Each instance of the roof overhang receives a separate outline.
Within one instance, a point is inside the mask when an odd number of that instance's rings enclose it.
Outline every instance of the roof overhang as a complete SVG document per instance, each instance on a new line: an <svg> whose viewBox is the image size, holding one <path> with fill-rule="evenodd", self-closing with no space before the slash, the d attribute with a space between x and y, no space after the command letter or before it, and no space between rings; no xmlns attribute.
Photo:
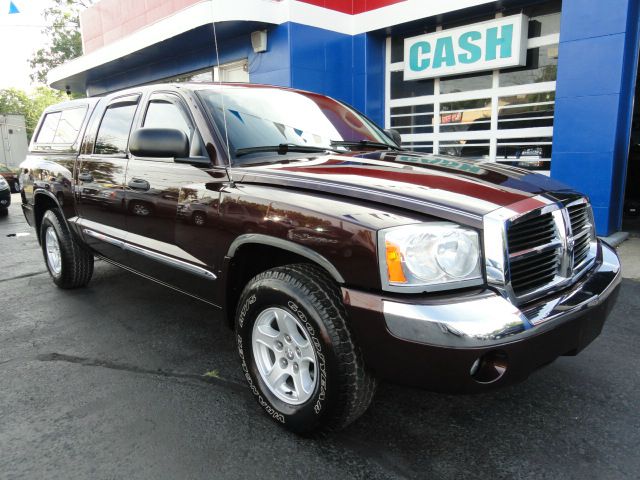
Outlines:
<svg viewBox="0 0 640 480"><path fill-rule="evenodd" d="M53 88L84 92L92 77L99 78L109 75L119 69L156 61L158 55L170 55L174 49L185 48L185 41L193 40L188 33L216 23L221 39L226 34L238 33L266 25L279 25L289 21L351 35L384 29L397 25L458 10L495 2L492 0L409 0L355 15L344 13L302 2L291 0L276 1L272 0L203 0L121 39L52 69L48 76L48 82Z"/></svg>

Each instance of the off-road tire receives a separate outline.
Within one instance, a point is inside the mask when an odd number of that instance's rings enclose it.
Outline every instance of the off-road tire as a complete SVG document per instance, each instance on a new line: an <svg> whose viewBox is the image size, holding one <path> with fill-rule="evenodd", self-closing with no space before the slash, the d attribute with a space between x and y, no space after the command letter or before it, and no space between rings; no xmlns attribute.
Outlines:
<svg viewBox="0 0 640 480"><path fill-rule="evenodd" d="M56 209L45 211L41 224L40 233L41 245L46 266L55 284L59 287L65 289L72 289L86 286L92 277L94 265L94 256L88 249L78 243L74 238L63 219L61 212ZM57 237L60 249L61 265L61 269L59 273L52 271L47 260L47 255L45 238L48 229L53 229Z"/></svg>
<svg viewBox="0 0 640 480"><path fill-rule="evenodd" d="M304 434L326 430L338 430L344 428L363 414L370 405L377 386L377 380L366 368L360 351L349 328L346 311L341 298L339 287L324 270L309 264L295 264L266 271L253 278L245 287L238 304L235 323L237 346L246 380L258 402L274 420L295 433ZM319 363L319 379L309 400L300 405L292 405L277 398L263 381L253 356L252 339L253 326L260 313L271 307L277 307L285 310L298 318L305 327L314 346Z"/></svg>

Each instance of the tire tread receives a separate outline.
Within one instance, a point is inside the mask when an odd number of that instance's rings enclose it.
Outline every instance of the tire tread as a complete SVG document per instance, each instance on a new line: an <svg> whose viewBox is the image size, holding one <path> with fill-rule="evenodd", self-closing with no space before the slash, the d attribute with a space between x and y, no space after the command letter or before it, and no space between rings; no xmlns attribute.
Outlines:
<svg viewBox="0 0 640 480"><path fill-rule="evenodd" d="M254 285L262 280L271 278L278 279L295 287L305 294L321 318L330 337L332 346L339 360L338 365L339 377L336 383L339 387L339 399L337 403L340 407L328 419L327 425L321 426L320 429L339 430L353 422L367 410L374 396L377 386L377 379L366 368L361 351L354 340L353 335L348 326L347 313L342 300L339 287L324 270L311 264L293 264L272 269L257 275L248 285Z"/></svg>
<svg viewBox="0 0 640 480"><path fill-rule="evenodd" d="M51 224L56 231L60 245L62 256L62 271L60 277L56 278L52 276L57 286L64 289L73 289L83 287L87 285L92 277L94 266L94 258L92 253L85 247L81 245L73 238L72 234L67 227L61 212L57 209L49 209L44 215L41 228L41 237L43 245L43 252L45 251L44 240L44 235L47 222Z"/></svg>

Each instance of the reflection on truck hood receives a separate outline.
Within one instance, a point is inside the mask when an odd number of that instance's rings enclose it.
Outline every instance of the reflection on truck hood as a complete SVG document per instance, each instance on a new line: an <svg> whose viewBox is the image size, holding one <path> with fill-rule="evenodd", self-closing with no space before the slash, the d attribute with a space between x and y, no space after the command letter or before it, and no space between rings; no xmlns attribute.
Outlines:
<svg viewBox="0 0 640 480"><path fill-rule="evenodd" d="M476 217L480 217L496 209L522 202L537 195L554 191L572 191L568 187L543 175L490 162L467 160L455 157L424 155L407 152L395 152L384 151L359 154L328 155L303 159L289 163L246 168L235 170L246 181L260 183L271 183L339 194L387 203L403 208L434 214L440 210L455 211ZM529 209L537 207L531 202L526 202Z"/></svg>

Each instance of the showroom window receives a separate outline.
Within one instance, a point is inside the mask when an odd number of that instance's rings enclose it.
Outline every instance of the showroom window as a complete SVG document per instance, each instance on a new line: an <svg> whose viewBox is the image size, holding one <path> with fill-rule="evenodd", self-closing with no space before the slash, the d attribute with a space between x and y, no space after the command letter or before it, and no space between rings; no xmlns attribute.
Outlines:
<svg viewBox="0 0 640 480"><path fill-rule="evenodd" d="M496 14L495 18L523 13L529 18L528 27L526 65L517 67L430 79L404 81L404 39L419 35L477 23L493 17L477 18L465 23L459 22L436 27L428 26L419 31L401 36L387 37L386 113L385 127L396 129L401 134L406 148L428 153L459 155L467 158L484 159L549 173L551 160L561 7L561 1L556 0L535 6L509 10Z"/></svg>

